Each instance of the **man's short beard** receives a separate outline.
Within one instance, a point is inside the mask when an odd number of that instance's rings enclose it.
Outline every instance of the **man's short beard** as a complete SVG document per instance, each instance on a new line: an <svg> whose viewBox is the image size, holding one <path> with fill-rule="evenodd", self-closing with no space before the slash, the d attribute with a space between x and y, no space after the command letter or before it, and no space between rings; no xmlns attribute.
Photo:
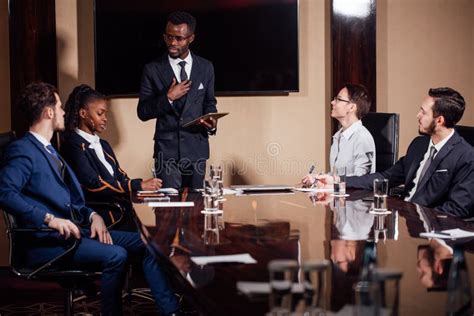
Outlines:
<svg viewBox="0 0 474 316"><path fill-rule="evenodd" d="M436 125L435 119L432 120L432 121L426 130L427 131L421 131L421 128L419 128L419 134L423 135L427 135L430 136L434 134L435 133Z"/></svg>

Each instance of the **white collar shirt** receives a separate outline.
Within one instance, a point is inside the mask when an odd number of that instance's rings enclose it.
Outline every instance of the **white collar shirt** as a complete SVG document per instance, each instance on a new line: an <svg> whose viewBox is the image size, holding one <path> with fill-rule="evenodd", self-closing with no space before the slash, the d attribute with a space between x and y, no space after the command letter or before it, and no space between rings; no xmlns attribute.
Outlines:
<svg viewBox="0 0 474 316"><path fill-rule="evenodd" d="M104 152L100 142L100 137L96 135L93 135L76 128L75 131L76 133L90 143L89 148L93 149L95 152L100 161L112 176L114 175L114 171L112 166L111 165L105 158Z"/></svg>
<svg viewBox="0 0 474 316"><path fill-rule="evenodd" d="M168 54L168 59L178 83L181 82L181 75L180 77L181 70L181 66L178 64L182 61L185 61L186 63L184 68L187 75L187 78L190 79L191 77L191 72L192 68L193 60L191 52L189 52L187 57L183 59L177 58L171 58Z"/></svg>
<svg viewBox="0 0 474 316"><path fill-rule="evenodd" d="M49 153L54 154L46 147L52 144L41 135L37 133L30 131L28 132L31 133L45 148Z"/></svg>

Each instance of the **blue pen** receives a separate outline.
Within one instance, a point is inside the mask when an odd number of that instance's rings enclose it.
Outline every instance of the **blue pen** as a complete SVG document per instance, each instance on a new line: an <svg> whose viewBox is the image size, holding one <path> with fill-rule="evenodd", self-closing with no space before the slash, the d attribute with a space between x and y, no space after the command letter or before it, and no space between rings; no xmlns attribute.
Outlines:
<svg viewBox="0 0 474 316"><path fill-rule="evenodd" d="M312 164L309 170L309 174L312 174L313 170L314 172L315 166L313 165Z"/></svg>

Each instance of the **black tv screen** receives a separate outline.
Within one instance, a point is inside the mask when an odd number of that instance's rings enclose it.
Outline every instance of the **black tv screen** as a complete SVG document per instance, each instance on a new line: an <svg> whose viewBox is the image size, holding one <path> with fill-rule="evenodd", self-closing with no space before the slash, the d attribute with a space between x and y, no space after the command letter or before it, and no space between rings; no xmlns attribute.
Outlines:
<svg viewBox="0 0 474 316"><path fill-rule="evenodd" d="M97 90L108 95L117 96L138 96L143 66L167 52L162 35L164 31L168 14L177 10L187 11L197 18L197 24L194 42L190 45L193 52L213 62L216 76L215 87L217 95L230 95L275 94L299 91L298 60L298 0L108 0L95 0L95 78Z"/></svg>

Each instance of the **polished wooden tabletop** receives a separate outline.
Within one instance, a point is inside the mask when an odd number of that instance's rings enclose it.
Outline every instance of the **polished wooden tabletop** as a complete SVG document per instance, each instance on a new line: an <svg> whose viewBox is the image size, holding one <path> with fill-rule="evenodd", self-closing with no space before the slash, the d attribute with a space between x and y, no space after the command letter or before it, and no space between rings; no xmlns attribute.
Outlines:
<svg viewBox="0 0 474 316"><path fill-rule="evenodd" d="M371 205L369 192L353 191L348 198L333 198L328 195L301 192L282 194L260 195L226 195L223 204L223 215L217 221L218 229L211 231L204 231L205 214L200 213L204 209L201 193L186 193L171 198L176 201L194 201L194 207L155 208L155 225L147 225L153 239L198 292L204 295L210 302L213 310L231 315L263 315L269 310L267 297L242 295L237 289L237 281L269 282L267 266L272 259L295 259L301 264L310 260L328 259L331 263L327 285L324 290L324 304L327 310L335 312L347 304L354 304L354 285L361 273L364 250L368 243L373 245L378 267L392 268L401 271L403 275L400 285L400 315L445 315L447 299L445 278L436 275L446 275L452 247L461 245L465 252L468 267L474 270L474 242L470 239L442 242L418 237L421 232L458 228L474 231L474 224L393 198L388 197L388 207L392 212L387 215L374 215L369 212ZM191 261L189 257L236 254L248 253L256 260L257 264L241 264L235 263L198 266ZM474 285L474 273L470 273L470 283Z"/></svg>

